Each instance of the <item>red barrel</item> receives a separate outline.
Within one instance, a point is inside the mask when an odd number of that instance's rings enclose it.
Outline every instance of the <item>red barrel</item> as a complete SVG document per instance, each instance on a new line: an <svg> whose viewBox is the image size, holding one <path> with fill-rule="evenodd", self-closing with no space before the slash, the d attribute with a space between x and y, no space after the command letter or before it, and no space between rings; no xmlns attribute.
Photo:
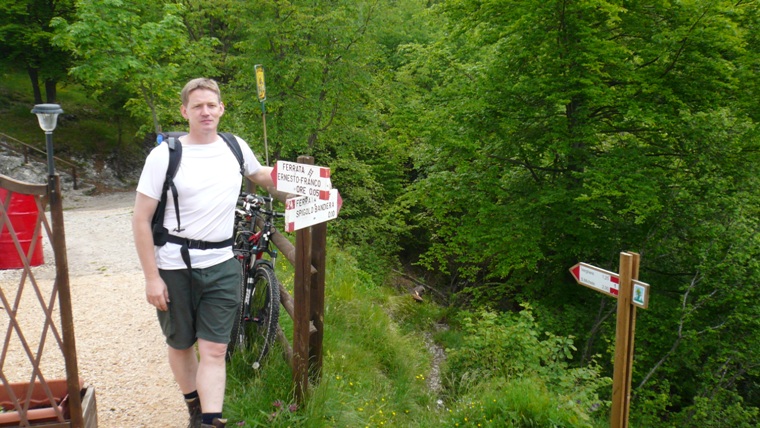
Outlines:
<svg viewBox="0 0 760 428"><path fill-rule="evenodd" d="M25 255L28 254L37 221L38 211L34 196L15 193L12 193L9 206L7 212L16 235ZM10 269L23 268L23 263L14 243L7 224L3 223L0 233L0 269ZM30 266L37 266L44 263L43 257L42 240L44 229L42 229L36 241L34 251L29 262ZM7 196L7 190L0 188L0 203L5 203Z"/></svg>

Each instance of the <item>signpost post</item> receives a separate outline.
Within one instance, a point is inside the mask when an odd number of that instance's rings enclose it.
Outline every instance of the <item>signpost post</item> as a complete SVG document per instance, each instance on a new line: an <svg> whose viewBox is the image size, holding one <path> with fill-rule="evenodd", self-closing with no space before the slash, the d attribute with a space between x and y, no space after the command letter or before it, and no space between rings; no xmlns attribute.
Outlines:
<svg viewBox="0 0 760 428"><path fill-rule="evenodd" d="M617 299L617 314L612 403L611 416L611 428L628 428L631 392L631 379L633 359L636 313L636 307L647 309L649 302L649 285L638 280L638 274L640 263L640 257L638 253L620 252L620 273L615 273L584 263L578 263L569 269L577 283L601 292Z"/></svg>
<svg viewBox="0 0 760 428"><path fill-rule="evenodd" d="M260 103L261 111L262 113L263 139L265 151L265 165L269 166L268 146L266 120L266 110L265 106L266 96L266 91L264 69L262 65L258 64L254 66L257 94L257 98ZM246 188L247 192L252 193L254 192L254 185L251 181L246 179Z"/></svg>
<svg viewBox="0 0 760 428"><path fill-rule="evenodd" d="M295 393L297 402L303 402L309 383L309 378L316 380L320 376L322 364L322 345L324 321L324 293L325 271L326 222L337 217L342 204L342 199L337 189L332 188L329 168L312 165L315 161L309 156L300 156L297 163L282 161L278 161L273 168L271 176L277 191L293 195L286 200L285 219L285 230L289 232L296 231L296 258L294 278L293 349L293 379L296 386ZM316 272L312 274L312 265Z"/></svg>

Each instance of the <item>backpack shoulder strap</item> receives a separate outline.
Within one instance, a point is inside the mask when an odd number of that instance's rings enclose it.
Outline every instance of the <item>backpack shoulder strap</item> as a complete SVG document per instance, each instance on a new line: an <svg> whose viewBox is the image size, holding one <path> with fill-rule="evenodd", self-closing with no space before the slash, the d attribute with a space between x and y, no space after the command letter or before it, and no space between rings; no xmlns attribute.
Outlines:
<svg viewBox="0 0 760 428"><path fill-rule="evenodd" d="M172 178L176 176L182 155L182 145L178 138L169 137L168 141L169 151L169 160L164 187L164 191L161 198L166 198L166 193L167 187L171 189L175 209L175 213L177 220L177 227L173 230L178 232L184 230L181 227L178 198L178 192Z"/></svg>
<svg viewBox="0 0 760 428"><path fill-rule="evenodd" d="M167 201L167 192L171 189L175 206L175 212L177 216L178 225L177 229L180 230L180 219L178 209L178 199L177 190L172 180L176 175L182 154L182 146L176 137L170 135L167 139L167 144L169 151L169 159L165 179L162 188L161 196L152 220L152 228L154 245L163 246L166 242L166 237L167 231L163 226ZM159 138L159 144L163 139Z"/></svg>
<svg viewBox="0 0 760 428"><path fill-rule="evenodd" d="M240 168L240 174L244 176L245 170L243 156L242 151L238 142L236 138L233 134L225 132L220 132L219 134L229 147L238 161Z"/></svg>
<svg viewBox="0 0 760 428"><path fill-rule="evenodd" d="M173 179L176 175L181 158L182 154L182 145L178 138L170 136L168 139L167 144L169 148L169 161L166 175L167 181L171 181L170 185L173 185ZM165 182L165 186L167 185Z"/></svg>

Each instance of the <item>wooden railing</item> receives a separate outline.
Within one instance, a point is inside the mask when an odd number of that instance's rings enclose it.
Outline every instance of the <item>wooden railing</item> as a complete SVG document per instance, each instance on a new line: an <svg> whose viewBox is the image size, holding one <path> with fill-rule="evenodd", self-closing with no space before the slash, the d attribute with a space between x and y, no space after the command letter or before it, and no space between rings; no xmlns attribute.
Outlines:
<svg viewBox="0 0 760 428"><path fill-rule="evenodd" d="M6 134L0 132L0 146L12 151L23 155L25 163L28 163L30 158L43 161L46 161L47 157L46 152ZM72 177L73 181L73 188L78 190L78 166L70 161L54 156L55 161L60 165L65 165L66 168L61 167L61 169Z"/></svg>

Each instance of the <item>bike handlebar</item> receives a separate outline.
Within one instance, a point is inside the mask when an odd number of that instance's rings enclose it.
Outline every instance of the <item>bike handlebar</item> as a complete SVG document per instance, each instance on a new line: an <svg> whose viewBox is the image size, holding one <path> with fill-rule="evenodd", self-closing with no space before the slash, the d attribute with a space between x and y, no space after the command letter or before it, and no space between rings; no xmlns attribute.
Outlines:
<svg viewBox="0 0 760 428"><path fill-rule="evenodd" d="M243 205L245 211L249 211L253 208L273 218L281 218L285 216L283 212L277 212L273 209L269 210L261 209L265 204L271 208L271 202L275 199L270 196L265 196L242 192L238 198L238 205Z"/></svg>

